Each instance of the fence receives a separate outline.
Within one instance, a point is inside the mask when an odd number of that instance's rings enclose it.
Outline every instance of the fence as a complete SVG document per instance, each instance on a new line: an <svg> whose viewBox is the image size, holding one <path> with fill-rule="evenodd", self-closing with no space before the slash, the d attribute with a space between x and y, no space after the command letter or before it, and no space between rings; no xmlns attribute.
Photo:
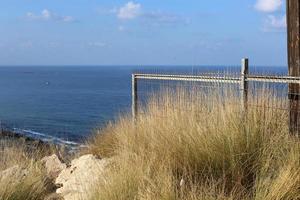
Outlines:
<svg viewBox="0 0 300 200"><path fill-rule="evenodd" d="M248 104L249 82L264 83L277 83L293 85L300 85L300 77L284 76L258 75L251 75L249 72L249 61L247 58L243 58L241 65L241 71L238 77L234 77L226 75L212 75L214 74L206 75L182 75L178 74L173 75L167 74L158 74L140 73L132 74L132 115L135 120L138 114L138 106L139 92L138 90L139 80L168 81L190 82L211 83L233 84L239 86L240 96L241 105L243 110L247 110ZM292 109L292 103L290 103L289 113L290 115L290 129L293 133L296 129L298 131L299 110ZM290 102L295 100L300 94L288 94L289 96Z"/></svg>

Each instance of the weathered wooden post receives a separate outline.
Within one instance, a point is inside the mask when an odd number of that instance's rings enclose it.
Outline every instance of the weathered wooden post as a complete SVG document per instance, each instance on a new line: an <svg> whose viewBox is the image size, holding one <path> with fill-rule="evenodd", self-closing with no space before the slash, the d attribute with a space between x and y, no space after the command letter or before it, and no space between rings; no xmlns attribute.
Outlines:
<svg viewBox="0 0 300 200"><path fill-rule="evenodd" d="M137 88L138 90L137 85L137 79L135 74L132 74L132 114L133 120L136 120L138 109L138 99Z"/></svg>
<svg viewBox="0 0 300 200"><path fill-rule="evenodd" d="M246 111L248 106L247 107L248 101L248 86L247 77L249 73L249 60L248 58L244 58L243 60L242 58L241 69L241 76L240 89L241 103L243 111Z"/></svg>
<svg viewBox="0 0 300 200"><path fill-rule="evenodd" d="M300 0L287 0L287 18L288 52L288 70L289 76L300 77L300 43L299 39L300 35L300 29L299 25L300 21ZM300 111L299 95L300 89L299 84L289 84L289 99L290 115L289 119L290 123L290 131L292 134L299 135Z"/></svg>

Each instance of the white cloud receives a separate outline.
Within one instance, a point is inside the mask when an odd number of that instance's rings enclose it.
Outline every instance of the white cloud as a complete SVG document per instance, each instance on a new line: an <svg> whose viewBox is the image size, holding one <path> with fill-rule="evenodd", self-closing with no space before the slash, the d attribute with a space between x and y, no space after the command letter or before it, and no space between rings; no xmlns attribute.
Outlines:
<svg viewBox="0 0 300 200"><path fill-rule="evenodd" d="M131 1L129 2L118 10L117 13L118 18L121 19L128 20L136 18L142 13L142 8L141 4L135 3Z"/></svg>
<svg viewBox="0 0 300 200"><path fill-rule="evenodd" d="M255 7L258 11L267 12L273 12L278 10L283 4L283 0L257 0L257 2L255 6Z"/></svg>
<svg viewBox="0 0 300 200"><path fill-rule="evenodd" d="M156 25L187 24L189 23L189 19L188 19L176 14L168 13L160 11L145 11L142 9L142 5L138 3L134 3L133 1L130 1L123 6L119 8L116 8L109 10L109 13L114 14L116 14L117 18L121 20L130 20L139 19L143 20L149 24ZM124 27L120 25L119 30L120 31L124 31Z"/></svg>
<svg viewBox="0 0 300 200"><path fill-rule="evenodd" d="M52 16L53 14L48 10L46 9L42 11L42 16L41 14L42 18L49 20Z"/></svg>
<svg viewBox="0 0 300 200"><path fill-rule="evenodd" d="M285 31L287 26L286 15L280 16L282 17L277 17L273 15L268 15L267 20L266 18L264 30L266 32L272 32Z"/></svg>
<svg viewBox="0 0 300 200"><path fill-rule="evenodd" d="M28 12L26 15L27 19L31 20L48 21L57 21L68 22L72 22L76 20L71 16L65 16L59 15L48 10L49 9L45 9L39 14L35 14L31 12Z"/></svg>
<svg viewBox="0 0 300 200"><path fill-rule="evenodd" d="M281 15L281 17L277 11L277 15L275 12L282 8L283 6L283 0L257 0L256 4L255 6L256 10L266 13L272 13L274 14L269 14L265 16L265 20L263 30L265 32L282 32L286 30L287 24L286 19L286 15Z"/></svg>

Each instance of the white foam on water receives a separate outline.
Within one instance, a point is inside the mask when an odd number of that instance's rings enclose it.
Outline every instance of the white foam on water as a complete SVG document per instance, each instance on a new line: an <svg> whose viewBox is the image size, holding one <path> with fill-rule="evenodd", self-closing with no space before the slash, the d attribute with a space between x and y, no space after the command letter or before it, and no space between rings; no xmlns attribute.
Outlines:
<svg viewBox="0 0 300 200"><path fill-rule="evenodd" d="M39 139L45 142L52 142L54 143L67 145L72 146L79 146L80 144L76 142L65 140L57 137L51 136L38 132L30 130L17 128L13 128L13 131L16 133L21 134L27 136L29 136L33 138Z"/></svg>

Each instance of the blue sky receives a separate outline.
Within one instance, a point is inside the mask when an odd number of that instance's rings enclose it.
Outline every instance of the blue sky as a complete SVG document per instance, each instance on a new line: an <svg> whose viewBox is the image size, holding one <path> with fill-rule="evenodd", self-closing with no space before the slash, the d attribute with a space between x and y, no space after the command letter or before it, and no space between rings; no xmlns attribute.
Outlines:
<svg viewBox="0 0 300 200"><path fill-rule="evenodd" d="M8 0L0 0L0 65L152 65L238 65L242 57L249 57L253 65L286 65L286 37L285 0L137 0L133 1L127 0Z"/></svg>

